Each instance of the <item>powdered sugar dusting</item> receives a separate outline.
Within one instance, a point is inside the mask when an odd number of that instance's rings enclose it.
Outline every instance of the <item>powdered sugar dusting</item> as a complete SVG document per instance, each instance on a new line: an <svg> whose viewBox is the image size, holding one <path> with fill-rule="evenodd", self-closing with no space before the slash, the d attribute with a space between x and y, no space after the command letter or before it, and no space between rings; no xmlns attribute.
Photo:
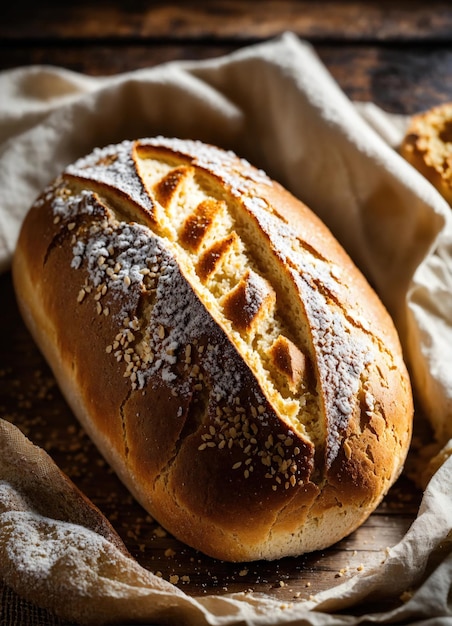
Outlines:
<svg viewBox="0 0 452 626"><path fill-rule="evenodd" d="M2 525L10 528L10 539L8 543L6 553L8 560L14 563L15 568L19 575L43 580L50 576L55 566L64 567L68 569L80 566L81 555L83 555L83 561L88 571L93 570L99 554L100 544L106 543L106 540L89 530L77 525L49 520L31 512L14 512L2 514ZM43 536L43 527L46 527L47 537Z"/></svg>
<svg viewBox="0 0 452 626"><path fill-rule="evenodd" d="M57 593L65 602L83 602L98 595L100 589L106 592L105 585L110 580L112 596L117 597L130 591L131 580L135 579L136 585L145 584L146 592L166 590L178 595L178 590L164 580L141 568L138 563L117 548L115 544L94 529L64 520L47 517L33 510L29 503L24 502L23 510L17 510L16 501L22 497L13 485L2 480L0 484L0 529L1 533L0 552L1 557L0 572L6 583L16 588L18 592L39 599L39 604L51 597L50 609ZM64 494L65 500L64 507L73 498L73 507L77 505L77 495L69 492ZM47 491L49 485L39 484L38 489ZM59 493L54 495L63 499L63 494Z"/></svg>
<svg viewBox="0 0 452 626"><path fill-rule="evenodd" d="M253 190L256 184L272 185L271 179L261 170L257 169L244 159L239 159L234 152L220 149L214 146L191 140L183 140L175 138L157 137L140 140L139 145L146 146L164 147L188 157L194 165L205 170L222 179L229 188L232 195L239 197Z"/></svg>
<svg viewBox="0 0 452 626"><path fill-rule="evenodd" d="M343 321L343 315L327 304L320 294L311 283L310 279L304 275L293 272L294 277L303 296L307 313L310 321L314 343L318 356L317 364L321 381L326 411L328 417L327 462L329 466L334 459L341 445L342 438L356 405L357 394L364 374L372 358L369 342L355 338L353 340Z"/></svg>
<svg viewBox="0 0 452 626"><path fill-rule="evenodd" d="M316 359L328 422L326 459L328 466L332 463L341 445L342 436L348 424L356 405L356 398L363 376L373 357L370 342L361 334L351 333L345 316L325 294L336 295L338 281L333 277L334 265L313 256L295 244L298 235L287 224L283 223L263 208L261 203L250 200L247 204L248 211L254 215L262 229L271 241L273 247L289 267L293 279L299 290L309 322L312 336L312 347L316 354ZM322 291L317 287L322 284Z"/></svg>
<svg viewBox="0 0 452 626"><path fill-rule="evenodd" d="M126 324L119 332L111 348L112 355L118 357L121 346L131 350L136 343L139 332L144 337L139 344L139 365L131 378L134 388L142 389L149 379L159 373L163 381L176 384L179 379L183 382L179 393L188 392L187 381L179 376L176 366L177 360L176 355L181 346L194 343L202 336L210 336L216 339L204 356L203 363L212 385L212 392L218 400L230 401L241 393L243 382L237 368L232 366L237 355L182 275L178 264L168 248L168 243L144 225L107 219L101 213L102 206L93 194L85 193L72 197L67 206L66 222L84 216L97 214L102 217L74 241L72 265L74 269L87 268L90 282L83 289L100 288L98 302L102 303L102 296L108 294L115 299L119 307L114 314L119 325L126 319ZM135 316L139 300L148 290L153 302L148 318L139 322ZM62 210L62 203L56 198L54 212L60 216ZM258 397L259 404L263 404L263 397ZM224 362L229 363L229 367L224 370Z"/></svg>
<svg viewBox="0 0 452 626"><path fill-rule="evenodd" d="M136 171L135 164L132 156L134 143L128 140L116 145L111 145L101 149L97 148L89 155L80 159L66 168L66 173L88 180L100 183L121 191L137 204L150 213L153 207L153 203L143 186L142 182Z"/></svg>

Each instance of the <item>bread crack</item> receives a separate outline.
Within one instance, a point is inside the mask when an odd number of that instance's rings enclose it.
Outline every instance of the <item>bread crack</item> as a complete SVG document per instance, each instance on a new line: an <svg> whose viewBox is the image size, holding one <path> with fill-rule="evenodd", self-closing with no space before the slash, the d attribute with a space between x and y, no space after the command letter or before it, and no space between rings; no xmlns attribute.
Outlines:
<svg viewBox="0 0 452 626"><path fill-rule="evenodd" d="M146 151L146 159L138 151L137 169L153 202L158 203L162 187L171 186L172 194L165 194L165 208L160 213L160 230L171 233L169 238L174 245L175 253L181 266L203 301L207 301L209 309L215 319L230 335L242 356L263 383L266 392L281 415L288 419L298 432L306 433L300 413L307 404L312 404L315 394L307 385L302 376L295 376L279 366L272 357L271 347L280 335L295 346L297 342L278 312L278 299L261 261L257 265L255 252L249 242L253 236L236 217L240 209L234 206L234 200L227 195L217 196L208 178L176 161L173 155L169 164L164 154ZM159 180L156 170L163 173ZM299 354L304 350L298 347Z"/></svg>

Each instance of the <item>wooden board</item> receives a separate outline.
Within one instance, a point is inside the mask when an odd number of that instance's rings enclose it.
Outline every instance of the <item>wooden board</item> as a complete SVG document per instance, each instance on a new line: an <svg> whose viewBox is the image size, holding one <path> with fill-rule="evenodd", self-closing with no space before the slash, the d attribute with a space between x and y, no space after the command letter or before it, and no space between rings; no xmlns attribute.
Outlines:
<svg viewBox="0 0 452 626"><path fill-rule="evenodd" d="M449 42L452 25L452 5L445 0L432 0L427 3L422 0L401 1L387 0L364 2L357 0L269 0L209 0L164 0L149 2L98 1L58 2L45 1L33 3L16 1L3 6L0 24L0 39L7 41L26 38L31 42L55 40L98 41L107 39L131 43L138 40L180 42L194 41L209 42L226 39L242 43L276 36L287 29L316 42L327 40L362 42L366 40L385 42L395 39L400 42L409 41L425 42L431 40Z"/></svg>

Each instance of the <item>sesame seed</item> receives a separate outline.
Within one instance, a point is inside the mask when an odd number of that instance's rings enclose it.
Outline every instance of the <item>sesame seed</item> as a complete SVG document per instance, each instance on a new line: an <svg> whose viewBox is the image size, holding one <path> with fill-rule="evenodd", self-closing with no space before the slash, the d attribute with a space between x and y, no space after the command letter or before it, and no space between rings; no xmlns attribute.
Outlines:
<svg viewBox="0 0 452 626"><path fill-rule="evenodd" d="M74 222L70 222L67 227L69 231L71 231L76 227L76 223Z"/></svg>
<svg viewBox="0 0 452 626"><path fill-rule="evenodd" d="M138 318L135 317L130 321L129 326L134 330L138 330L140 325L139 322Z"/></svg>
<svg viewBox="0 0 452 626"><path fill-rule="evenodd" d="M283 473L286 472L286 471L290 464L290 460L285 460L281 462L279 469L279 471Z"/></svg>
<svg viewBox="0 0 452 626"><path fill-rule="evenodd" d="M239 461L235 463L232 467L233 470L238 469L241 467L242 463L243 462Z"/></svg>

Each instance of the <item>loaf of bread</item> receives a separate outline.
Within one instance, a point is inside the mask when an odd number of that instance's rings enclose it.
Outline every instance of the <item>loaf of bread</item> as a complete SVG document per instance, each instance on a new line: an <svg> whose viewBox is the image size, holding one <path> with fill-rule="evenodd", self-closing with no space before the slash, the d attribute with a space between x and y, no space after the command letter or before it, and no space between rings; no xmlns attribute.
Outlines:
<svg viewBox="0 0 452 626"><path fill-rule="evenodd" d="M329 231L308 208L277 183L233 153L194 141L158 137L113 145L96 151L69 167L34 203L23 224L13 263L14 282L22 315L51 367L73 411L112 467L147 511L175 537L213 557L234 561L277 558L325 548L355 530L373 511L401 471L410 441L413 408L410 384L394 325L380 300Z"/></svg>
<svg viewBox="0 0 452 626"><path fill-rule="evenodd" d="M399 151L428 181L429 180L447 201L452 205L452 103L446 103L422 112L412 117Z"/></svg>

